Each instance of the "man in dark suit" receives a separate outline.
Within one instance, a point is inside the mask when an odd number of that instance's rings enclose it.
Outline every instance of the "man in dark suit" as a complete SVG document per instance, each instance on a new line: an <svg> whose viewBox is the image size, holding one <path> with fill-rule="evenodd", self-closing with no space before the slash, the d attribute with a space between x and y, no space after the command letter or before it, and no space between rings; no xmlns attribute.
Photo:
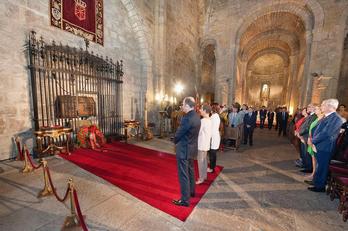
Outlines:
<svg viewBox="0 0 348 231"><path fill-rule="evenodd" d="M273 110L271 110L267 112L268 126L269 130L271 130L273 125L274 118L274 114Z"/></svg>
<svg viewBox="0 0 348 231"><path fill-rule="evenodd" d="M314 186L307 188L311 191L318 192L325 192L325 187L326 185L329 167L329 163L333 153L335 146L337 137L338 137L342 123L342 120L336 112L338 105L338 99L329 99L323 101L321 105L321 109L324 114L324 118L319 121L317 125L312 131L312 139L308 141L308 145L312 146L314 152L316 152L315 156L317 161L317 168L314 175L313 182Z"/></svg>
<svg viewBox="0 0 348 231"><path fill-rule="evenodd" d="M278 130L279 128L279 124L281 111L281 107L278 106L275 110L275 115L276 121L275 130Z"/></svg>
<svg viewBox="0 0 348 231"><path fill-rule="evenodd" d="M265 106L262 106L262 107L259 112L260 120L260 129L263 129L264 127L264 125L267 113L267 108L266 110Z"/></svg>
<svg viewBox="0 0 348 231"><path fill-rule="evenodd" d="M243 122L244 122L244 144L247 144L248 139L249 141L249 145L252 146L253 144L253 133L254 129L256 126L256 119L257 115L254 111L252 107L249 107L248 112L245 114Z"/></svg>
<svg viewBox="0 0 348 231"><path fill-rule="evenodd" d="M176 157L177 161L179 182L180 183L181 199L171 201L176 205L189 207L189 200L190 196L194 197L195 193L195 189L194 164L194 158L198 152L198 136L200 128L201 123L199 115L194 111L195 105L195 101L193 97L186 97L183 101L182 109L185 114L182 119L180 125L175 133L174 142L176 146Z"/></svg>
<svg viewBox="0 0 348 231"><path fill-rule="evenodd" d="M279 118L277 119L279 119L278 123L279 121L279 125L278 136L280 136L282 132L284 137L285 136L286 136L287 123L288 121L289 115L287 111L286 112L286 107L283 107L279 113Z"/></svg>

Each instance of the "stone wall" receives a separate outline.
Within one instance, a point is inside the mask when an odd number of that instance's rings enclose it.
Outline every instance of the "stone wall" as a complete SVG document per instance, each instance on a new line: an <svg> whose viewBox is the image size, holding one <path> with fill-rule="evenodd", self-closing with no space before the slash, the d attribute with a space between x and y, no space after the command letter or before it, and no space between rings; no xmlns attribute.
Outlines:
<svg viewBox="0 0 348 231"><path fill-rule="evenodd" d="M173 88L175 82L182 82L185 88L183 94L184 95L191 95L195 92L194 88L197 83L198 74L197 67L197 62L199 51L198 47L199 29L199 20L200 12L197 1L193 0L179 0L177 1L168 1L167 5L166 34L166 53L165 78L165 92L170 95L174 95Z"/></svg>
<svg viewBox="0 0 348 231"><path fill-rule="evenodd" d="M0 53L0 61L1 65L0 72L0 89L1 93L0 100L0 160L9 158L14 155L14 148L11 137L16 134L28 131L32 128L32 118L29 78L27 67L27 62L25 58L24 47L29 31L35 30L39 36L41 35L48 41L54 40L73 47L84 47L84 43L83 39L74 35L53 27L49 23L49 1L45 0L4 0L0 2L0 10L2 13L0 17L0 30L1 34ZM143 58L142 50L140 38L135 32L134 27L134 20L132 21L129 16L130 13L123 3L124 2L129 3L129 1L111 0L104 0L104 47L91 42L89 50L97 54L110 57L114 60L124 59L124 72L125 72L123 89L124 101L124 118L129 119L135 117L135 112L138 111L140 117L142 109L140 103L146 90L146 83L147 71L146 64Z"/></svg>

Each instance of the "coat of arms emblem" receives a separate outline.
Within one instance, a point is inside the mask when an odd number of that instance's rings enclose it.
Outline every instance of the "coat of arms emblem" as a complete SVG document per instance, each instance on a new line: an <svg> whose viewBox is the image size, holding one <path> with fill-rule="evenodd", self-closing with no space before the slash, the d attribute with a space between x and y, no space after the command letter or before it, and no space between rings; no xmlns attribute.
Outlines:
<svg viewBox="0 0 348 231"><path fill-rule="evenodd" d="M81 21L85 20L86 18L86 10L87 4L82 0L75 0L75 6L74 13L77 18Z"/></svg>

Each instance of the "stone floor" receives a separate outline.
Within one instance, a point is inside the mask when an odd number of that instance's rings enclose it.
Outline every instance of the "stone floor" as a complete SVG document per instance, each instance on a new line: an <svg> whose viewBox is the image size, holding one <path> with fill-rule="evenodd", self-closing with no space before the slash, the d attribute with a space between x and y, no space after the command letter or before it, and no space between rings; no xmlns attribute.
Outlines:
<svg viewBox="0 0 348 231"><path fill-rule="evenodd" d="M223 165L224 169L186 221L182 222L146 204L96 176L89 173L64 160L54 156L48 160L55 186L61 196L66 187L67 179L72 177L76 185L82 210L85 215L89 230L229 230L274 230L278 231L283 230L348 230L348 223L344 223L337 211L338 201L331 202L326 194L309 192L303 181L303 177L294 166L293 161L297 158L297 154L286 138L278 137L274 131L256 129L253 147L243 146L238 152L230 151L218 153L218 164ZM42 187L43 182L41 170L26 174L19 173L22 163L14 161L0 162L0 167L4 170L0 175L0 230L9 231L40 230L60 230L65 217L69 212L69 203L63 204L52 197L38 199L36 195ZM138 145L173 152L173 146L170 141L158 139L145 142L139 142Z"/></svg>

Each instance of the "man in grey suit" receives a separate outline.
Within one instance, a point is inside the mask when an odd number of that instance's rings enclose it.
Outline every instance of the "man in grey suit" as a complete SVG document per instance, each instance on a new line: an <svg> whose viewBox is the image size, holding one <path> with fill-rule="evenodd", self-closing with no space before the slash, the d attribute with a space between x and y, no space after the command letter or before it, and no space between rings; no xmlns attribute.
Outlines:
<svg viewBox="0 0 348 231"><path fill-rule="evenodd" d="M173 204L180 206L184 206L188 207L190 202L189 201L190 196L194 197L195 193L195 189L194 164L194 158L198 152L198 136L200 128L201 123L199 115L194 111L195 105L195 101L193 97L186 97L183 101L182 109L185 114L182 119L178 128L175 134L174 141L176 148L176 157L177 161L179 182L180 184L181 198L177 200L172 200Z"/></svg>
<svg viewBox="0 0 348 231"><path fill-rule="evenodd" d="M334 150L336 145L336 140L339 134L342 124L342 120L336 112L339 103L337 99L327 99L322 102L321 106L321 110L324 116L312 130L312 139L308 139L308 145L312 146L314 152L316 152L315 157L317 161L317 167L314 175L313 182L314 186L308 188L308 190L315 192L326 192L325 187L327 182L327 178L329 171L329 164Z"/></svg>

